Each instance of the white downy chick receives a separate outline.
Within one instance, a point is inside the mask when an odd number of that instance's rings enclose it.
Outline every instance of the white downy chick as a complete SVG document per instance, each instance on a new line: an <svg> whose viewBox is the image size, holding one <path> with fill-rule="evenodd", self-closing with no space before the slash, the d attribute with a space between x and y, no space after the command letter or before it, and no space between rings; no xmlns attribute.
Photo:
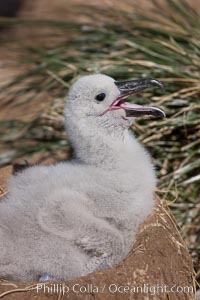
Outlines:
<svg viewBox="0 0 200 300"><path fill-rule="evenodd" d="M164 113L158 108L138 105L124 102L124 98L147 87L156 86L163 87L159 81L151 79L143 79L124 82L116 82L110 77L100 74L83 77L76 82L70 90L67 98L65 114L67 131L75 151L75 158L68 162L63 162L49 166L33 166L12 177L9 184L9 192L0 203L0 277L23 281L36 280L45 274L57 280L68 280L82 276L107 266L114 266L124 259L131 249L139 226L152 211L154 204L153 194L156 182L153 168L148 154L129 130L136 116L147 114L164 118Z"/></svg>

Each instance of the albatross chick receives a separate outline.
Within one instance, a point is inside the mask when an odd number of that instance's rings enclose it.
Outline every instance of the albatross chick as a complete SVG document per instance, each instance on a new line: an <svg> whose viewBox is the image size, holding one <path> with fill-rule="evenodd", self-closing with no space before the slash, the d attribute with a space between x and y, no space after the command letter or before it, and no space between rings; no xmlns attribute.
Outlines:
<svg viewBox="0 0 200 300"><path fill-rule="evenodd" d="M68 280L82 276L105 267L116 265L127 256L133 244L139 226L152 211L154 204L153 194L156 182L154 171L148 153L138 142L128 128L133 124L135 117L142 115L151 115L159 117L165 117L163 111L155 107L145 106L129 103L124 101L126 97L149 87L155 86L163 87L159 81L152 79L144 79L121 82L117 82L110 77L100 74L81 77L70 89L67 99L65 112L67 132L74 148L75 158L68 162L63 162L49 166L33 166L12 177L9 183L9 192L0 202L0 277L23 281L53 278L57 280Z"/></svg>

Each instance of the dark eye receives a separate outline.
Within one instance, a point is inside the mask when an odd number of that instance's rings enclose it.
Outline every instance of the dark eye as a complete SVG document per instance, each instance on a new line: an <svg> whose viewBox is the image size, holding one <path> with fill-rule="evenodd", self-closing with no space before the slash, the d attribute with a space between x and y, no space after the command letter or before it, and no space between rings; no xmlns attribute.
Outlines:
<svg viewBox="0 0 200 300"><path fill-rule="evenodd" d="M104 100L106 96L106 94L105 93L101 93L97 95L96 95L95 99L100 102Z"/></svg>

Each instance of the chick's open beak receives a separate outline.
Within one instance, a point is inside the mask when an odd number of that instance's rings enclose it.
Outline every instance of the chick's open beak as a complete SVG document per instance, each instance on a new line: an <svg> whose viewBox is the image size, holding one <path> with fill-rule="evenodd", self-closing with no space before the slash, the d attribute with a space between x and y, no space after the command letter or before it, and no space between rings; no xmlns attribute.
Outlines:
<svg viewBox="0 0 200 300"><path fill-rule="evenodd" d="M115 84L118 88L120 92L120 96L111 104L108 110L108 111L118 109L124 109L126 113L126 117L135 117L143 115L151 115L162 118L165 117L165 113L160 109L156 107L150 106L144 106L126 102L125 103L123 99L127 97L143 90L149 87L155 86L159 87L163 89L163 84L160 82L154 79L140 79L136 80L120 82L115 82Z"/></svg>

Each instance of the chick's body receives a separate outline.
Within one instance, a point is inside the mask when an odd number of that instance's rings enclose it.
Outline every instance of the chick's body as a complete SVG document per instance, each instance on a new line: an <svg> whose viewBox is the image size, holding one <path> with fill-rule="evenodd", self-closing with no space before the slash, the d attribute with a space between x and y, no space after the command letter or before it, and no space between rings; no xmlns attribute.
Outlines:
<svg viewBox="0 0 200 300"><path fill-rule="evenodd" d="M155 185L155 177L149 156L128 130L128 126L121 126L111 134L106 134L107 126L95 125L94 119L90 118L90 129L86 130L84 122L76 128L74 119L69 117L67 123L71 140L74 145L77 158L69 162L63 162L49 166L35 166L25 170L12 178L9 184L9 192L0 203L0 277L26 281L31 280L36 280L44 273L50 274L56 279L67 280L81 276L99 269L104 265L108 266L117 264L127 255L130 250L139 226L151 212L154 205L153 192ZM80 143L76 140L82 136ZM116 116L120 112L113 112ZM103 124L107 124L105 118Z"/></svg>

